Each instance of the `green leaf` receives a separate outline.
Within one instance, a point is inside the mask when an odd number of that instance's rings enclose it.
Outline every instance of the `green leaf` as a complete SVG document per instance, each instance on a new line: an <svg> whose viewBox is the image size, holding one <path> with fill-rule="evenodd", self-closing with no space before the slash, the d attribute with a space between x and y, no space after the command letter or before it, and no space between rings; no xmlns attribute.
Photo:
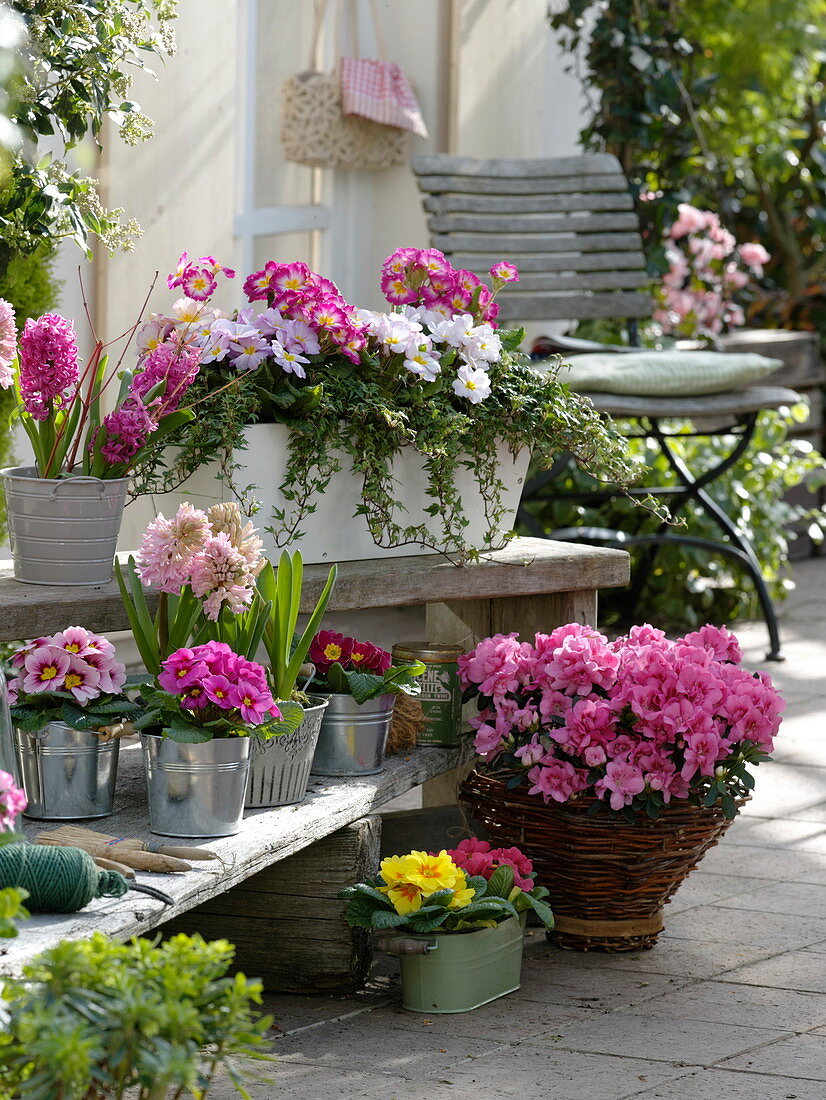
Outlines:
<svg viewBox="0 0 826 1100"><path fill-rule="evenodd" d="M202 743L212 740L212 733L207 729L190 724L180 719L165 722L162 733L171 740L181 743Z"/></svg>
<svg viewBox="0 0 826 1100"><path fill-rule="evenodd" d="M514 885L514 871L509 865L501 864L493 873L488 881L488 896L496 896L504 899L508 898Z"/></svg>

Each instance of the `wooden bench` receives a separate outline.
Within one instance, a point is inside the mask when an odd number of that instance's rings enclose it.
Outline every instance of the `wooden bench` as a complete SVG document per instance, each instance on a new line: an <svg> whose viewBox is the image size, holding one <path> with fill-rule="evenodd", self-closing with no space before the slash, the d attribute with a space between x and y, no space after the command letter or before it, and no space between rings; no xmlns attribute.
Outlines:
<svg viewBox="0 0 826 1100"><path fill-rule="evenodd" d="M473 750L468 742L457 748L422 747L388 761L380 775L351 779L312 779L307 800L297 806L247 812L239 835L208 842L222 862L201 863L183 875L140 875L175 899L172 908L134 892L118 900L100 899L79 914L34 917L22 926L20 937L0 944L0 973L15 973L37 953L62 939L83 937L98 929L121 939L147 932L194 911L186 927L238 941L240 965L264 977L270 988L340 988L357 980L365 965L366 951L347 930L333 889L376 860L378 827L368 819L397 796L423 784L424 805L454 804L458 771L469 762ZM527 637L567 621L596 622L597 589L626 584L629 572L628 555L624 551L517 538L506 548L460 569L437 555L342 563L329 610L348 611L426 604L428 637L470 646L489 633L517 630ZM23 585L14 581L7 565L0 570L0 642L33 637L76 622L96 631L111 632L128 628L116 584L81 590ZM151 839L139 747L126 744L122 750L115 814L91 826L114 835ZM309 609L319 594L328 566L307 566L304 597ZM310 875L327 866L330 880L317 883L324 902L312 902ZM55 827L54 823L27 822L27 837ZM300 878L302 883L290 892L289 881ZM289 870L287 859L302 861Z"/></svg>

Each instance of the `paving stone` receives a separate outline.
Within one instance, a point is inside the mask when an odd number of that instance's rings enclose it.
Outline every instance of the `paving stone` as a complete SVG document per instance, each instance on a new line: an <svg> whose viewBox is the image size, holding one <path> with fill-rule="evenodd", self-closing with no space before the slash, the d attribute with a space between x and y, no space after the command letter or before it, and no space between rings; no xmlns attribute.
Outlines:
<svg viewBox="0 0 826 1100"><path fill-rule="evenodd" d="M792 921L783 913L763 911L758 914L748 909L730 908L720 905L698 907L676 914L668 920L668 933L670 937L700 940L712 935L716 941L750 945L779 952L797 949L826 938L826 917L798 916Z"/></svg>
<svg viewBox="0 0 826 1100"><path fill-rule="evenodd" d="M748 910L765 913L817 917L826 914L826 885L790 882L770 884L753 891L721 899L716 903L718 907Z"/></svg>
<svg viewBox="0 0 826 1100"><path fill-rule="evenodd" d="M822 943L810 945L803 949L804 951L809 952L822 953L826 953L826 941L823 941Z"/></svg>
<svg viewBox="0 0 826 1100"><path fill-rule="evenodd" d="M725 841L726 845L737 845L766 847L819 852L826 854L826 822L792 818L745 818L736 820L726 835Z"/></svg>
<svg viewBox="0 0 826 1100"><path fill-rule="evenodd" d="M482 1097L533 1100L622 1100L653 1084L671 1082L690 1071L688 1068L662 1061L656 1062L630 1057L614 1057L593 1053L577 1053L561 1049L551 1040L544 1049L536 1049L534 1045L522 1044L477 1060L466 1066L457 1065L443 1076L452 1082L453 1091L448 1094L454 1100L478 1100ZM429 1100L431 1078L413 1083L407 1092L399 1094L399 1100Z"/></svg>
<svg viewBox="0 0 826 1100"><path fill-rule="evenodd" d="M826 993L826 965L819 964L816 957L817 953L810 951L793 951L752 963L728 972L725 976L726 982Z"/></svg>
<svg viewBox="0 0 826 1100"><path fill-rule="evenodd" d="M804 765L774 760L760 766L757 771L755 792L752 801L747 804L741 812L748 816L752 815L766 817L786 816L823 801L826 780L822 768L812 768Z"/></svg>
<svg viewBox="0 0 826 1100"><path fill-rule="evenodd" d="M547 1000L526 1000L519 991L468 1013L446 1014L428 1014L409 1012L401 1006L400 996L394 1003L371 1013L370 1019L373 1026L422 1034L438 1045L443 1038L469 1037L489 1040L500 1044L520 1041L554 1030L562 1024L592 1015L594 1010L587 1002L564 999L564 991L550 990Z"/></svg>
<svg viewBox="0 0 826 1100"><path fill-rule="evenodd" d="M562 1025L559 1039L550 1040L564 1049L706 1066L791 1034L781 1026L771 1029L728 1024L722 1029L718 1024L695 1020L689 1030L681 1020L641 1012L614 1011L594 1019ZM549 1049L549 1041L536 1039L520 1044L520 1049Z"/></svg>
<svg viewBox="0 0 826 1100"><path fill-rule="evenodd" d="M826 800L807 808L788 815L794 819L812 822L826 822Z"/></svg>
<svg viewBox="0 0 826 1100"><path fill-rule="evenodd" d="M291 1063L278 1060L268 1072L270 1080L255 1082L253 1075L263 1076L261 1070L254 1066L244 1071L249 1074L247 1084L252 1100L275 1100L300 1096L303 1100L352 1100L363 1097L383 1097L387 1100L404 1095L400 1090L410 1085L405 1079L393 1076L349 1070L343 1079L341 1070L328 1070L312 1065ZM221 1076L209 1091L210 1100L238 1100L239 1095L230 1081ZM428 1083L428 1097L452 1095L438 1086L431 1089Z"/></svg>
<svg viewBox="0 0 826 1100"><path fill-rule="evenodd" d="M784 1039L738 1057L727 1060L725 1066L751 1072L797 1077L826 1083L826 1034L801 1034Z"/></svg>
<svg viewBox="0 0 826 1100"><path fill-rule="evenodd" d="M761 889L772 884L771 879L756 879L748 876L720 875L706 874L701 870L695 870L681 886L674 897L668 902L665 911L667 922L671 914L698 906L719 903L722 899L735 898L742 894Z"/></svg>
<svg viewBox="0 0 826 1100"><path fill-rule="evenodd" d="M823 1100L823 1089L821 1083L791 1077L763 1076L715 1068L691 1073L678 1079L635 1094L633 1100Z"/></svg>
<svg viewBox="0 0 826 1100"><path fill-rule="evenodd" d="M601 966L583 965L585 959L594 958L550 948L547 961L543 966L541 959L534 959L524 968L520 997L537 1002L586 1007L592 1011L604 1011L629 1005L641 1004L679 986L683 980L667 974L648 974L609 968L607 961L611 956L601 956L606 962Z"/></svg>
<svg viewBox="0 0 826 1100"><path fill-rule="evenodd" d="M622 971L638 974L643 980L654 973L687 979L715 977L749 963L767 958L774 954L774 950L745 945L735 945L707 940L693 941L668 935L668 915L666 915L666 929L652 950L614 954L586 953L575 956L581 960L581 967L608 973Z"/></svg>
<svg viewBox="0 0 826 1100"><path fill-rule="evenodd" d="M321 1022L369 1010L372 1006L385 1003L389 997L386 990L382 994L373 996L362 994L357 996L339 997L268 994L263 997L262 1011L273 1016L275 1033L283 1033Z"/></svg>
<svg viewBox="0 0 826 1100"><path fill-rule="evenodd" d="M686 1021L700 1020L768 1029L784 1028L793 1031L805 1031L826 1024L826 995L815 993L728 983L724 981L705 981L693 983L675 991L669 992L631 1010L635 1014L666 1016Z"/></svg>
<svg viewBox="0 0 826 1100"><path fill-rule="evenodd" d="M819 853L801 852L785 849L762 848L754 846L724 844L710 850L705 856L701 865L702 871L707 874L749 876L785 881L812 882L818 884L826 883L826 861Z"/></svg>
<svg viewBox="0 0 826 1100"><path fill-rule="evenodd" d="M502 1044L492 1040L440 1036L424 1030L394 1030L390 1032L377 1026L371 1012L341 1023L332 1023L284 1037L275 1042L273 1050L280 1060L301 1064L310 1064L349 1071L350 1067L367 1072L376 1072L412 1078L438 1073L498 1048Z"/></svg>

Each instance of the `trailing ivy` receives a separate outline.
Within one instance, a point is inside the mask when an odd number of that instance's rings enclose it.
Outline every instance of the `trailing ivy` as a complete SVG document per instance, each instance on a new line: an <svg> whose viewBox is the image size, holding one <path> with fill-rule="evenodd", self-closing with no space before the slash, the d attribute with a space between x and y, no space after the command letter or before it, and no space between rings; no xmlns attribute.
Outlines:
<svg viewBox="0 0 826 1100"><path fill-rule="evenodd" d="M560 452L569 451L592 475L625 485L634 477L625 441L598 415L589 401L571 392L557 375L559 363L542 372L530 367L525 356L516 351L523 333L501 333L507 350L490 370L492 396L475 406L456 397L446 379L423 385L415 379L389 387L382 375L367 363L353 364L341 357L326 357L323 385L314 387L313 406L296 417L265 398L254 373L222 379L220 371L205 372L190 391L190 405L195 407L197 418L140 466L133 480L132 493L172 491L200 466L217 461L217 473L247 506L254 487L237 484L237 453L245 447L244 429L247 424L282 422L292 427L288 459L280 487L287 506L261 519L280 546L296 538L335 474L348 462L363 485L358 513L364 515L377 546L388 548L410 544L424 545L462 560L502 544L500 529L504 510L496 449L503 446L513 455L528 446L540 468L548 468ZM440 517L440 535L435 541L425 525L408 522L399 499L395 461L410 448L420 455L427 478L428 514ZM473 473L481 492L489 533L482 547L469 547L463 535L468 523L455 484L455 474L465 468Z"/></svg>

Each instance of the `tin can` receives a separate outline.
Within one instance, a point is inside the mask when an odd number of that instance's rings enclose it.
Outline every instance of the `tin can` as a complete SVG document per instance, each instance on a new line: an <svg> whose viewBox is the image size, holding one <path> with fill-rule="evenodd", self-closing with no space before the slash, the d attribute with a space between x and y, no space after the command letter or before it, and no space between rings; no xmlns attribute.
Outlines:
<svg viewBox="0 0 826 1100"><path fill-rule="evenodd" d="M394 663L421 661L427 669L419 680L422 692L417 698L421 704L426 723L424 729L418 734L417 743L421 745L456 745L460 738L462 703L462 694L458 676L457 660L465 652L462 646L430 642L413 642L395 645L391 648Z"/></svg>

